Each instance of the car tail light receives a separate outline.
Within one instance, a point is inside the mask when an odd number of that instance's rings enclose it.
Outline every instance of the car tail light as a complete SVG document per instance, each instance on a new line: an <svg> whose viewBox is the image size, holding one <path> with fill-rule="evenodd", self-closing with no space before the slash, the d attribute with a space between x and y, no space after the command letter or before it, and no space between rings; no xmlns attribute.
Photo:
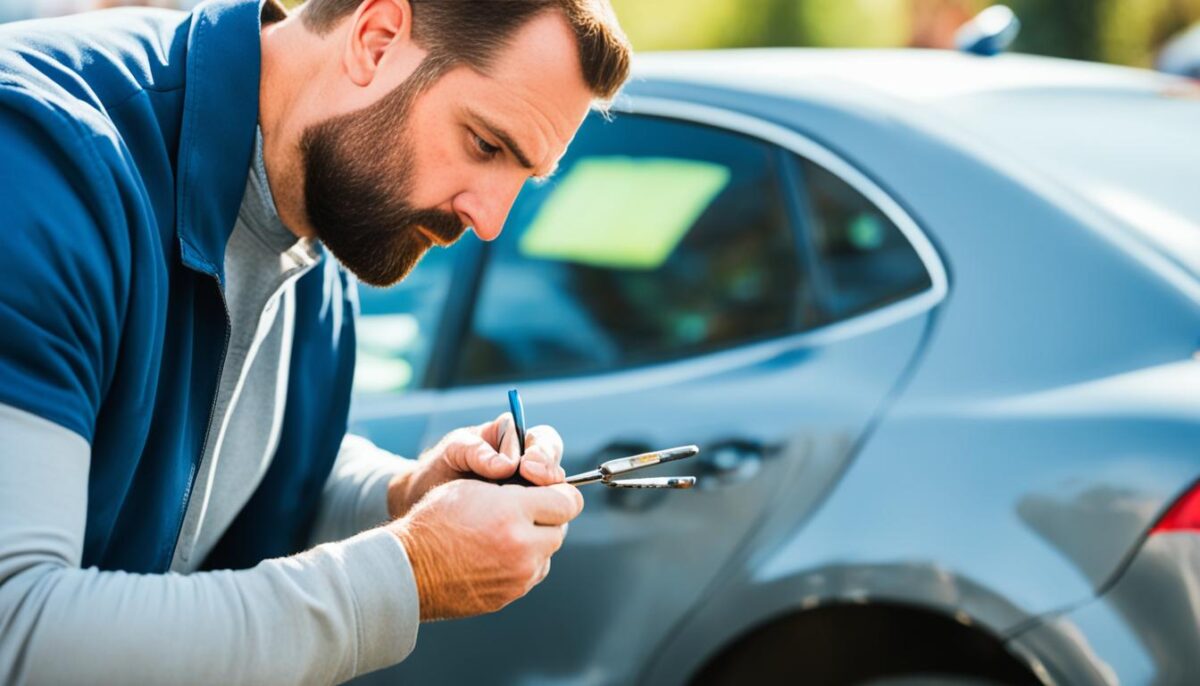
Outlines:
<svg viewBox="0 0 1200 686"><path fill-rule="evenodd" d="M1160 519L1151 531L1151 535L1159 533L1186 531L1200 531L1200 483L1194 485L1181 497L1170 508Z"/></svg>

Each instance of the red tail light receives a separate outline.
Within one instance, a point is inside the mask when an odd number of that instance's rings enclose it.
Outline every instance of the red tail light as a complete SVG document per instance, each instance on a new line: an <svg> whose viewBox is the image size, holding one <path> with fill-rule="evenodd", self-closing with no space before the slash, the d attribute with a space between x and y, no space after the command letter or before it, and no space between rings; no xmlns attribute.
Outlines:
<svg viewBox="0 0 1200 686"><path fill-rule="evenodd" d="M1186 531L1200 531L1200 484L1195 484L1189 491L1179 498L1159 521L1151 531L1151 535L1159 533Z"/></svg>

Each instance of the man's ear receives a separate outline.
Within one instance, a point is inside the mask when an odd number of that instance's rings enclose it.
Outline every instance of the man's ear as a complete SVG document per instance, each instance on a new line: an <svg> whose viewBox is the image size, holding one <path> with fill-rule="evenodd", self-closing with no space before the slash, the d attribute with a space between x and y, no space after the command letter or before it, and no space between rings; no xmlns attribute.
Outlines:
<svg viewBox="0 0 1200 686"><path fill-rule="evenodd" d="M380 64L388 52L411 43L412 10L409 0L363 0L351 19L343 60L347 74L353 83L362 87L368 86L376 76Z"/></svg>

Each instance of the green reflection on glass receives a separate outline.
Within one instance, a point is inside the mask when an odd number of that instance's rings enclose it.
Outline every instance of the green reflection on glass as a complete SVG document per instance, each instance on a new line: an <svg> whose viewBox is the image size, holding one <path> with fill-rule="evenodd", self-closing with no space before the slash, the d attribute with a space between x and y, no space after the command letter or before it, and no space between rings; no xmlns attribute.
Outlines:
<svg viewBox="0 0 1200 686"><path fill-rule="evenodd" d="M849 224L848 237L852 246L860 251L873 251L882 247L885 236L885 229L877 216L867 213L863 213L855 216Z"/></svg>
<svg viewBox="0 0 1200 686"><path fill-rule="evenodd" d="M651 270L664 263L691 226L729 182L731 173L726 166L693 160L661 158L595 157L579 161L558 184L520 240L520 252L529 257L567 261L602 267Z"/></svg>

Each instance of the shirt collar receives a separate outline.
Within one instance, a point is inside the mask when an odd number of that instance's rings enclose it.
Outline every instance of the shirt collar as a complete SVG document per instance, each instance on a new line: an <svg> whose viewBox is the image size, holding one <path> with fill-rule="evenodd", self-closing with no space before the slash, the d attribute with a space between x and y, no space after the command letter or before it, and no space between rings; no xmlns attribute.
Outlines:
<svg viewBox="0 0 1200 686"><path fill-rule="evenodd" d="M288 253L292 260L302 265L313 262L317 257L314 240L299 238L286 227L279 216L271 191L264 158L261 128L256 128L253 158L238 216L252 234L270 250L279 253Z"/></svg>
<svg viewBox="0 0 1200 686"><path fill-rule="evenodd" d="M260 70L261 19L264 0L208 0L194 9L189 30L184 105L179 147L176 195L177 227L183 264L224 281L224 250L234 226L245 188L245 174L251 163L257 123Z"/></svg>

